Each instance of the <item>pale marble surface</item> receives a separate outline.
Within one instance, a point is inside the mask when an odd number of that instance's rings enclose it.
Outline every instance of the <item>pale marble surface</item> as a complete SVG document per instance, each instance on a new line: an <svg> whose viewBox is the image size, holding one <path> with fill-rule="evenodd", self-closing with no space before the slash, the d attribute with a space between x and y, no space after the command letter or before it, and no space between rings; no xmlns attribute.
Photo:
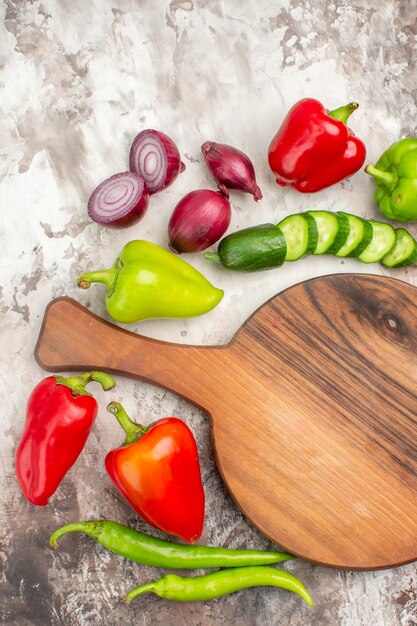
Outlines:
<svg viewBox="0 0 417 626"><path fill-rule="evenodd" d="M145 238L166 246L166 225L174 204L191 189L213 186L200 155L200 143L209 139L230 143L250 154L265 198L257 206L248 195L232 194L233 218L230 229L281 219L284 215L309 208L334 208L376 217L372 182L362 171L350 180L312 197L276 187L266 165L266 147L288 108L299 98L313 95L332 109L354 99L361 103L351 120L352 129L367 142L370 162L391 142L417 133L416 3L399 0L309 1L153 0L2 0L0 40L1 307L2 423L1 431L0 622L11 626L155 624L325 626L415 626L417 622L417 576L415 564L387 571L360 573L335 571L296 561L287 566L306 583L316 602L312 611L289 592L258 589L206 603L182 605L147 596L127 609L119 599L129 588L157 576L155 571L111 556L84 537L62 539L60 552L51 553L47 536L57 525L80 518L108 517L148 530L115 493L103 470L103 454L120 442L120 433L104 408L108 397L96 392L102 408L86 449L46 509L36 509L25 502L14 479L13 454L21 431L28 392L44 375L32 357L45 307L51 298L67 293L105 317L102 288L79 292L74 280L84 270L111 265L123 244L133 238ZM191 320L146 322L132 328L145 335L183 343L219 344L227 342L251 312L281 289L307 278L335 272L382 272L379 266L366 267L353 260L305 259L279 270L253 275L232 275L194 255L187 258L227 293L221 305L209 315ZM126 169L130 140L146 126L162 129L175 138L188 168L170 189L152 198L151 207L141 223L121 233L101 228L87 219L85 203L93 187L110 174ZM244 518L230 500L214 465L205 414L161 389L119 378L115 396L146 422L172 413L184 418L197 433L207 500L206 525L202 541L217 545L267 548L271 546ZM416 284L416 270L401 270L394 275Z"/></svg>

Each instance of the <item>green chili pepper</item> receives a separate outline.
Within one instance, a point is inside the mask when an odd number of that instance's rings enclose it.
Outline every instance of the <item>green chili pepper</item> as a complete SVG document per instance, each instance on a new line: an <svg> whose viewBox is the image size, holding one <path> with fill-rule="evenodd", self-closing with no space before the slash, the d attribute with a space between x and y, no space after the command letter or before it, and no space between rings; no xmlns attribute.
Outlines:
<svg viewBox="0 0 417 626"><path fill-rule="evenodd" d="M247 588L258 586L271 586L283 588L298 593L311 607L313 604L312 599L303 584L293 575L282 570L270 567L258 567L254 566L223 570L208 574L191 578L183 578L174 574L169 574L154 582L142 585L129 592L124 598L128 605L134 598L145 593L152 592L162 598L183 602L209 600Z"/></svg>
<svg viewBox="0 0 417 626"><path fill-rule="evenodd" d="M267 552L251 550L236 550L196 545L188 545L178 544L153 537L120 524L113 521L105 520L72 523L58 529L50 536L50 543L52 547L57 548L57 541L62 535L73 532L83 532L87 534L104 547L116 554L145 565L163 568L186 569L228 567L238 567L248 565L261 565L280 562L296 558L292 554L280 552Z"/></svg>
<svg viewBox="0 0 417 626"><path fill-rule="evenodd" d="M375 193L375 201L381 211L387 218L398 221L407 222L417 220L417 138L406 138L391 145L380 157L375 166L369 165L364 170L373 177L377 185L377 189Z"/></svg>
<svg viewBox="0 0 417 626"><path fill-rule="evenodd" d="M107 288L105 299L108 312L113 319L122 323L130 323L151 318L168 318L197 316L206 313L215 307L223 297L223 291L214 287L204 276L188 263L177 256L150 242L141 240L134 240L125 245L112 268L85 273L77 279L78 287L86 289L94 282L103 283Z"/></svg>

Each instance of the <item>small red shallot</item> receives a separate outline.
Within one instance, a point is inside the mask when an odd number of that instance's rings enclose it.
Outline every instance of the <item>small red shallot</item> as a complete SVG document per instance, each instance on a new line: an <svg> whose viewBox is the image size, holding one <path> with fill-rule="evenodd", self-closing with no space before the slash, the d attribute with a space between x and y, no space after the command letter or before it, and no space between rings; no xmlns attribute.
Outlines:
<svg viewBox="0 0 417 626"><path fill-rule="evenodd" d="M87 208L88 214L92 220L104 225L114 227L127 227L139 221L143 217L146 212L148 207L149 193L142 177L132 172L123 172L114 175L102 182L93 192L89 198Z"/></svg>
<svg viewBox="0 0 417 626"><path fill-rule="evenodd" d="M262 194L260 189L256 182L255 171L252 163L248 157L244 153L230 145L207 141L200 147L209 171L217 183L218 188L222 191L226 188L251 193L255 201L262 199Z"/></svg>
<svg viewBox="0 0 417 626"><path fill-rule="evenodd" d="M173 212L168 225L169 247L175 253L203 251L219 240L226 231L231 221L231 208L228 199L224 194L210 190L197 190L189 193L177 204Z"/></svg>
<svg viewBox="0 0 417 626"><path fill-rule="evenodd" d="M129 159L129 166L131 171L137 173L143 177L150 194L153 194L167 187L174 182L179 173L185 169L185 165L181 161L179 152L174 142L167 135L162 132L149 129L140 132L133 141L130 152Z"/></svg>

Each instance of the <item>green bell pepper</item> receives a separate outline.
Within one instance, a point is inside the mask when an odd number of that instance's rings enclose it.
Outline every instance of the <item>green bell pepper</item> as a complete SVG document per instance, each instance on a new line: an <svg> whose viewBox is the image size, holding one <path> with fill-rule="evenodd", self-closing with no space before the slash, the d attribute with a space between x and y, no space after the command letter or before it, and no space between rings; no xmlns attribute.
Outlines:
<svg viewBox="0 0 417 626"><path fill-rule="evenodd" d="M377 185L377 189L375 193L375 201L384 215L390 219L403 222L417 221L417 138L406 138L391 145L381 156L375 166L369 165L364 170L373 177Z"/></svg>
<svg viewBox="0 0 417 626"><path fill-rule="evenodd" d="M184 260L153 243L142 240L134 240L125 245L112 268L85 273L77 279L78 286L85 289L93 282L100 282L108 288L105 298L108 313L115 320L122 323L131 323L150 318L170 318L198 316L211 310L219 303L225 292L216 288L198 271Z"/></svg>

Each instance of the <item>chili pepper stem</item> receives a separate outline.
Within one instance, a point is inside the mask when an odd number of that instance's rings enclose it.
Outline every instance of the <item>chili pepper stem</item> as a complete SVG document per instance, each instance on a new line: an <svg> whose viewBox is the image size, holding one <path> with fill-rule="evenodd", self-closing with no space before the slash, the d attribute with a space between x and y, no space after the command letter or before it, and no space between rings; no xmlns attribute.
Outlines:
<svg viewBox="0 0 417 626"><path fill-rule="evenodd" d="M216 263L220 263L220 257L218 253L216 252L206 252L204 256L208 260Z"/></svg>
<svg viewBox="0 0 417 626"><path fill-rule="evenodd" d="M100 383L104 391L107 391L115 387L116 384L114 380L110 375L103 372L95 371L90 372L71 377L56 376L56 383L69 387L74 394L92 396L85 388L87 384L93 381Z"/></svg>
<svg viewBox="0 0 417 626"><path fill-rule="evenodd" d="M399 179L397 174L390 172L383 171L377 168L372 165L367 165L365 168L365 172L373 177L376 181L378 183L383 185L392 191L397 184Z"/></svg>
<svg viewBox="0 0 417 626"><path fill-rule="evenodd" d="M107 406L107 410L114 415L125 432L126 436L124 443L127 446L136 441L145 434L148 428L132 421L121 404L114 401Z"/></svg>
<svg viewBox="0 0 417 626"><path fill-rule="evenodd" d="M98 282L104 284L108 290L112 291L117 274L117 269L118 268L114 267L106 270L99 270L83 274L77 280L77 286L83 289L88 289L91 285L91 283Z"/></svg>
<svg viewBox="0 0 417 626"><path fill-rule="evenodd" d="M124 598L125 603L128 605L138 596L146 593L153 592L155 589L155 583L148 583L136 588L129 592Z"/></svg>
<svg viewBox="0 0 417 626"><path fill-rule="evenodd" d="M91 522L81 522L71 523L61 527L56 530L50 537L50 544L53 549L58 549L58 539L62 536L68 533L77 532L82 532L87 534L93 538L93 539L98 540L103 527L103 523L99 521L95 521Z"/></svg>

